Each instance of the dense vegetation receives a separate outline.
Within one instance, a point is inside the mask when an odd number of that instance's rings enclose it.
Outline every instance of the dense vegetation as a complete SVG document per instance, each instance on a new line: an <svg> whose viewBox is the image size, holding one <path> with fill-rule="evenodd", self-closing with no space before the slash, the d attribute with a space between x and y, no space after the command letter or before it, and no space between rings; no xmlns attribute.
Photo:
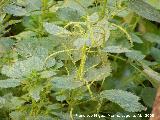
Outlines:
<svg viewBox="0 0 160 120"><path fill-rule="evenodd" d="M0 0L0 91L0 120L89 120L93 119L98 120L148 120L149 116L144 115L151 113L156 91L159 85L160 80L160 76L158 72L160 72L160 31L159 27L160 19L160 0ZM101 118L93 116L95 114L103 117ZM124 116L128 116L126 119Z"/></svg>

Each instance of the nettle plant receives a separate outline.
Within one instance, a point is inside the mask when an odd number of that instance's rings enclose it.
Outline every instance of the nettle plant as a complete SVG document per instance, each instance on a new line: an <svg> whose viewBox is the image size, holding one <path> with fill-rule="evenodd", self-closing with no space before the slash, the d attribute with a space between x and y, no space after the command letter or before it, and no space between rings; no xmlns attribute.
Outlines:
<svg viewBox="0 0 160 120"><path fill-rule="evenodd" d="M0 67L1 71L0 78L0 118L6 120L10 119L15 120L81 120L85 119L89 120L89 118L78 117L75 115L87 115L98 114L106 116L103 120L107 119L116 120L106 115L134 115L150 113L156 90L160 80L160 76L158 72L160 61L160 52L159 47L160 41L159 30L154 23L149 21L160 22L160 13L154 5L148 2L141 0L62 0L2 0L0 3L0 59ZM149 118L141 118L144 120ZM132 117L126 119L133 119Z"/></svg>

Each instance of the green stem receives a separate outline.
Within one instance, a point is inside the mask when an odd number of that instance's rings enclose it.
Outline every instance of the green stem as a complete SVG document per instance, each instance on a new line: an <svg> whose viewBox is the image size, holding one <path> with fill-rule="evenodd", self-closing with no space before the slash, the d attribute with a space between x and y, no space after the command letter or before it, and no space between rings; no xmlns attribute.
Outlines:
<svg viewBox="0 0 160 120"><path fill-rule="evenodd" d="M83 80L84 72L84 68L86 60L86 45L84 45L82 49L82 54L80 66L79 70L78 74L79 72L79 76L80 80Z"/></svg>
<svg viewBox="0 0 160 120"><path fill-rule="evenodd" d="M107 0L104 0L104 6L103 7L101 19L103 19L104 18L106 13L106 10L107 6L106 8L107 2Z"/></svg>
<svg viewBox="0 0 160 120"><path fill-rule="evenodd" d="M39 16L39 30L38 28L39 32L39 36L42 36L43 34L43 23L46 16L46 13L48 0L42 0L42 7L41 12L41 16Z"/></svg>
<svg viewBox="0 0 160 120"><path fill-rule="evenodd" d="M73 107L71 107L70 114L70 116L71 120L74 120L73 115Z"/></svg>
<svg viewBox="0 0 160 120"><path fill-rule="evenodd" d="M58 54L66 52L74 51L78 51L78 49L67 49L69 50L65 50L54 52L54 53L49 55L45 60L46 63L48 59Z"/></svg>
<svg viewBox="0 0 160 120"><path fill-rule="evenodd" d="M91 97L92 98L93 98L93 94L90 88L90 86L86 80L84 78L85 69L84 71L86 59L87 55L86 57L87 49L86 45L84 45L82 49L82 54L81 61L78 73L79 79L85 83Z"/></svg>
<svg viewBox="0 0 160 120"><path fill-rule="evenodd" d="M46 11L48 6L47 7L48 0L42 0L42 19L44 19L46 15Z"/></svg>

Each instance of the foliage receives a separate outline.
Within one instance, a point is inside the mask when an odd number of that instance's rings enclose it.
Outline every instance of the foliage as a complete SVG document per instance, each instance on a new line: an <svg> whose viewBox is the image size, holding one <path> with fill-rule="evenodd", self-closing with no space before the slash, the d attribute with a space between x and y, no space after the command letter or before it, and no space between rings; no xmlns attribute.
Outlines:
<svg viewBox="0 0 160 120"><path fill-rule="evenodd" d="M63 0L1 0L0 3L0 89L0 118L6 120L73 120L84 119L76 115L90 115L97 114L107 116L103 119L112 120L117 119L106 115L136 115L140 114L151 113L151 111L157 87L159 86L160 78L160 31L158 27L160 22L159 0L151 1L153 0ZM143 117L137 119L144 120L150 119ZM132 117L126 120L132 120ZM83 118L88 120L91 118Z"/></svg>

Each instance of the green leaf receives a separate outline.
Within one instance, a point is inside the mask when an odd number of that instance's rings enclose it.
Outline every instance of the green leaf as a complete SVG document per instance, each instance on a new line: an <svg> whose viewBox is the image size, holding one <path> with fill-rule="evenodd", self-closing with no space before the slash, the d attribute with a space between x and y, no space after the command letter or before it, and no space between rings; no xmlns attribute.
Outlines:
<svg viewBox="0 0 160 120"><path fill-rule="evenodd" d="M159 62L160 62L160 49L156 48L152 48L151 50L151 54L156 61Z"/></svg>
<svg viewBox="0 0 160 120"><path fill-rule="evenodd" d="M41 59L41 60L45 60L48 55L48 50L45 48L41 47L37 47L34 51L33 56L35 56Z"/></svg>
<svg viewBox="0 0 160 120"><path fill-rule="evenodd" d="M0 98L0 108L1 108L5 105L6 101L5 98L1 97Z"/></svg>
<svg viewBox="0 0 160 120"><path fill-rule="evenodd" d="M79 38L75 40L73 44L77 49L78 47L78 49L83 47L84 45L91 46L91 41L87 38Z"/></svg>
<svg viewBox="0 0 160 120"><path fill-rule="evenodd" d="M99 18L99 16L97 12L94 13L89 16L89 20L94 23L95 22L97 22Z"/></svg>
<svg viewBox="0 0 160 120"><path fill-rule="evenodd" d="M10 88L19 86L21 84L21 80L19 79L8 79L4 80L0 80L0 88Z"/></svg>
<svg viewBox="0 0 160 120"><path fill-rule="evenodd" d="M0 23L2 23L3 22L6 15L5 13L2 13L0 17Z"/></svg>
<svg viewBox="0 0 160 120"><path fill-rule="evenodd" d="M53 35L64 34L68 34L69 32L69 31L62 27L56 25L52 23L45 22L43 25L46 31L49 33Z"/></svg>
<svg viewBox="0 0 160 120"><path fill-rule="evenodd" d="M61 102L67 99L67 96L64 94L59 94L61 95L56 95L56 99L57 101L61 101Z"/></svg>
<svg viewBox="0 0 160 120"><path fill-rule="evenodd" d="M30 37L26 38L24 40L20 41L16 44L17 51L21 56L25 56L26 58L29 57L33 56L35 48L38 46L37 41L38 43L38 39Z"/></svg>
<svg viewBox="0 0 160 120"><path fill-rule="evenodd" d="M31 11L40 10L42 6L42 1L40 0L33 0L35 1L31 0L25 0L26 5L26 9L27 11Z"/></svg>
<svg viewBox="0 0 160 120"><path fill-rule="evenodd" d="M83 85L83 83L74 79L72 76L67 76L63 77L56 77L52 79L53 86L57 88L65 89L69 89L69 90L78 88L79 87Z"/></svg>
<svg viewBox="0 0 160 120"><path fill-rule="evenodd" d="M153 105L154 100L156 95L156 89L154 88L146 87L142 89L141 96L144 102L147 106L152 107Z"/></svg>
<svg viewBox="0 0 160 120"><path fill-rule="evenodd" d="M140 37L135 34L136 33L132 33L130 34L133 41L134 42L139 43L143 43L143 42Z"/></svg>
<svg viewBox="0 0 160 120"><path fill-rule="evenodd" d="M77 10L78 14L81 16L85 15L86 13L85 9L84 8L84 4L83 6L79 0L78 2L74 0L66 0L63 6L63 7L67 7Z"/></svg>
<svg viewBox="0 0 160 120"><path fill-rule="evenodd" d="M5 64L2 69L2 74L4 74L8 76L8 77L15 78L21 78L28 75L33 71L35 70L37 71L41 71L43 69L44 63L40 58L36 57L29 57L31 58L26 59L28 60L18 61L11 66L7 66Z"/></svg>
<svg viewBox="0 0 160 120"><path fill-rule="evenodd" d="M55 58L51 57L46 61L45 66L47 68L48 68L52 67L56 65L56 61Z"/></svg>
<svg viewBox="0 0 160 120"><path fill-rule="evenodd" d="M14 43L13 39L12 39L8 37L1 37L0 40L0 53L7 52L5 51L10 50Z"/></svg>
<svg viewBox="0 0 160 120"><path fill-rule="evenodd" d="M125 54L128 58L139 61L144 59L145 58L145 54L144 56L140 51L135 50L131 50L133 51L128 52Z"/></svg>
<svg viewBox="0 0 160 120"><path fill-rule="evenodd" d="M129 112L139 112L146 109L145 108L145 107L138 102L139 101L139 97L129 92L120 90L104 90L106 91L102 91L100 95L101 95L102 98L105 98L113 102L118 104L119 105L125 110Z"/></svg>
<svg viewBox="0 0 160 120"><path fill-rule="evenodd" d="M150 5L146 3L142 0L130 0L129 4L129 8L131 8L134 12L143 17L149 20L159 22L160 24L160 11L159 11Z"/></svg>
<svg viewBox="0 0 160 120"><path fill-rule="evenodd" d="M160 36L156 34L152 33L145 33L143 36L144 39L152 43L156 43L160 44Z"/></svg>
<svg viewBox="0 0 160 120"><path fill-rule="evenodd" d="M29 39L31 37L35 37L36 35L36 33L32 31L24 31L20 33L14 36L12 36L18 40L22 40L28 38ZM19 43L18 42L18 44L19 44Z"/></svg>
<svg viewBox="0 0 160 120"><path fill-rule="evenodd" d="M43 86L41 85L36 85L36 86L31 88L29 91L29 95L37 102L39 99L40 101L40 93L43 89Z"/></svg>
<svg viewBox="0 0 160 120"><path fill-rule="evenodd" d="M88 1L84 0L81 0L79 1L81 5L82 4L84 7L88 7L92 5L92 3L93 5L95 1L93 0L86 0Z"/></svg>
<svg viewBox="0 0 160 120"><path fill-rule="evenodd" d="M62 20L67 21L76 21L80 20L81 15L79 14L77 10L72 8L66 7L62 8L59 8L57 12L58 17Z"/></svg>
<svg viewBox="0 0 160 120"><path fill-rule="evenodd" d="M149 4L155 8L160 10L160 0L142 0L145 2Z"/></svg>
<svg viewBox="0 0 160 120"><path fill-rule="evenodd" d="M12 111L9 115L12 119L17 120L22 120L25 116L26 115L22 112L16 111Z"/></svg>
<svg viewBox="0 0 160 120"><path fill-rule="evenodd" d="M27 70L32 71L34 70L39 71L43 70L44 62L45 61L42 61L39 57L35 56L34 56L32 57L31 57L26 60L22 61L22 62Z"/></svg>
<svg viewBox="0 0 160 120"><path fill-rule="evenodd" d="M53 110L62 108L62 105L58 103L54 103L56 104L48 105L47 108L49 110Z"/></svg>
<svg viewBox="0 0 160 120"><path fill-rule="evenodd" d="M54 67L56 69L58 69L64 66L64 63L60 60L58 61L57 61Z"/></svg>
<svg viewBox="0 0 160 120"><path fill-rule="evenodd" d="M26 38L22 38L22 40L17 43L16 46L17 49L16 49L18 53L22 56L26 58L33 56L36 56L42 59L46 58L47 57L50 50L53 50L54 47L58 45L58 41L55 40L59 38L54 38L53 36L51 37L52 36L48 37L41 37L43 38L32 37L32 35L28 35L31 37L27 37L23 36Z"/></svg>
<svg viewBox="0 0 160 120"><path fill-rule="evenodd" d="M9 102L10 106L10 109L14 110L15 109L18 107L22 107L20 106L24 105L25 101L26 102L23 98L17 97L12 97Z"/></svg>
<svg viewBox="0 0 160 120"><path fill-rule="evenodd" d="M42 79L43 78L49 78L57 74L55 73L57 72L51 71L44 71L40 73Z"/></svg>
<svg viewBox="0 0 160 120"><path fill-rule="evenodd" d="M98 22L93 28L92 26L93 32L93 36L92 33L89 31L88 30L89 38L91 41L93 45L91 46L95 47L99 46L103 46L104 43L109 39L110 35L110 25L108 21L107 22L106 18L103 19L99 21Z"/></svg>
<svg viewBox="0 0 160 120"><path fill-rule="evenodd" d="M109 46L105 47L103 51L111 53L121 53L130 52L130 50L121 46Z"/></svg>
<svg viewBox="0 0 160 120"><path fill-rule="evenodd" d="M89 69L89 68L94 66L100 64L101 60L99 56L94 55L92 56L88 56L86 60L85 67L85 69ZM109 61L108 60L108 62L109 62ZM107 66L108 66L108 65L107 64Z"/></svg>
<svg viewBox="0 0 160 120"><path fill-rule="evenodd" d="M86 75L85 79L88 81L98 81L102 80L107 77L111 75L111 67L109 62L108 64L105 64L107 65L100 67L102 68L92 68L91 70L87 71L85 77Z"/></svg>
<svg viewBox="0 0 160 120"><path fill-rule="evenodd" d="M17 16L23 16L27 15L27 11L23 8L19 6L15 5L8 4L10 5L7 5L4 9L5 12L12 15Z"/></svg>

